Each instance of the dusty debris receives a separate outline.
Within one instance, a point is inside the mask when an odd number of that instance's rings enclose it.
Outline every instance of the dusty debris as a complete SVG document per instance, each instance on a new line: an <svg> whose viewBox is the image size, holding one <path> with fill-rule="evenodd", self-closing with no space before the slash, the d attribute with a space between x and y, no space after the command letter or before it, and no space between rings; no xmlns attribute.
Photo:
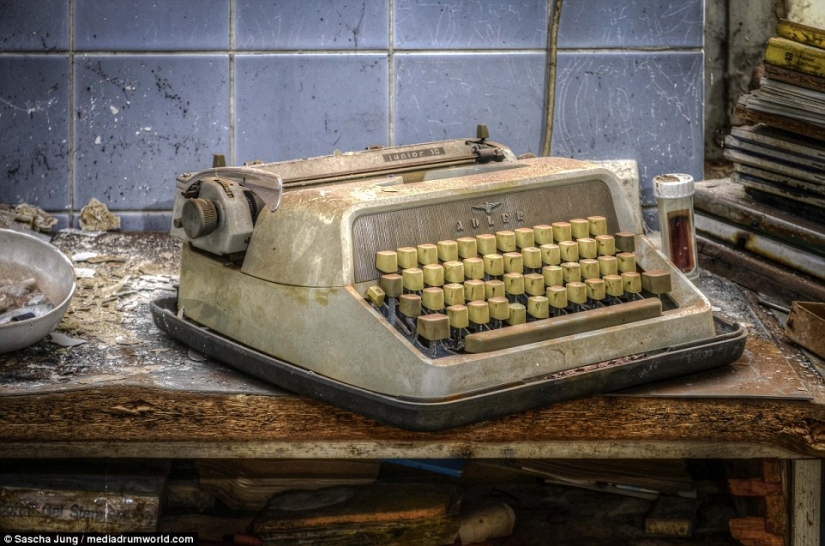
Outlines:
<svg viewBox="0 0 825 546"><path fill-rule="evenodd" d="M105 204L94 198L92 198L89 203L81 210L79 218L79 225L82 230L93 231L116 231L120 229L120 218L109 211Z"/></svg>
<svg viewBox="0 0 825 546"><path fill-rule="evenodd" d="M11 205L0 203L0 228L31 230L49 233L59 220L38 207L26 204Z"/></svg>

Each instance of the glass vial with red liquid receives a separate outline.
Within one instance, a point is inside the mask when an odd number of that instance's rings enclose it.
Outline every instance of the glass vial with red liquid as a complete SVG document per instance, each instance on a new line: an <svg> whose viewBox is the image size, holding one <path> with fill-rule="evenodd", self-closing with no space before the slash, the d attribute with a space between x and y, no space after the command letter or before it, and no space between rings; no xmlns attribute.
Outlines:
<svg viewBox="0 0 825 546"><path fill-rule="evenodd" d="M694 183L693 177L687 174L664 174L655 177L653 181L654 191L657 201L663 253L668 257L675 267L684 273L695 284L699 279L698 258L695 234L694 212L693 205Z"/></svg>

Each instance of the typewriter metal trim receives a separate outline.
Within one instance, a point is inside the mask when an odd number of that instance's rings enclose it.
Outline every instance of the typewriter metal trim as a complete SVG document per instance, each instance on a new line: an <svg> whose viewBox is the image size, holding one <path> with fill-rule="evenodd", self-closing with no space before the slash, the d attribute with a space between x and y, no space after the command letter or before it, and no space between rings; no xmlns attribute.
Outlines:
<svg viewBox="0 0 825 546"><path fill-rule="evenodd" d="M478 398L479 393L512 392L512 385L532 384L555 374L633 355L651 353L686 344L714 345L717 334L708 300L642 236L636 235L637 260L642 268L673 270L673 299L679 306L650 319L479 354L459 354L437 359L427 358L394 330L364 298L379 275L366 272L355 253L371 252L354 243L354 227L366 217L430 207L477 206L487 210L521 192L544 191L545 205L566 190L584 184L603 186L613 210L605 211L612 231L639 229L612 172L579 161L554 158L516 159L507 148L480 142L498 150L495 162L478 162L478 141L464 140L413 146L254 166L271 173L310 172L307 178L279 176L287 181L278 211L245 199L257 219L237 229L248 232L242 254L223 244L220 252L209 252L211 243L184 231L178 222L172 234L184 239L178 305L186 319L209 329L198 335L224 340L223 346L244 346L277 366L295 366L295 374L320 377L351 392L370 392L379 398L425 405ZM469 230L464 210L456 218L434 216L407 236L433 235L432 241L457 237L455 231ZM180 218L195 179L179 177L175 219ZM449 150L456 159L440 157L429 167L409 150ZM164 331L184 332L159 306L153 308L157 323ZM473 223L471 234L495 232L504 216L490 221L489 210L486 223ZM390 153L402 158L398 172L388 172L381 162ZM221 197L232 182L216 180L211 197ZM523 217L518 220L527 226L559 219ZM334 164L338 167L325 182L318 169ZM588 202L589 192L565 198L567 203ZM274 379L258 365L251 372L267 380ZM686 366L673 367L671 376L685 373ZM216 206L244 208L237 201ZM632 384L627 381L612 385L618 388ZM394 238L392 244L411 244ZM721 365L715 358L706 363ZM696 362L686 367L695 371Z"/></svg>

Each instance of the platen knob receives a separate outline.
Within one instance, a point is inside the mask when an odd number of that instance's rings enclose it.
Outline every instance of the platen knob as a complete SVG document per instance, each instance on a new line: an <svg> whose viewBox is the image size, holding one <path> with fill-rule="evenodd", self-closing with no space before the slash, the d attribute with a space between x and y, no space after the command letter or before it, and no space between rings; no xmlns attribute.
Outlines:
<svg viewBox="0 0 825 546"><path fill-rule="evenodd" d="M192 239L196 239L207 235L215 230L218 225L218 214L214 203L210 200L199 198L194 198L185 200L182 208L181 223L186 235Z"/></svg>

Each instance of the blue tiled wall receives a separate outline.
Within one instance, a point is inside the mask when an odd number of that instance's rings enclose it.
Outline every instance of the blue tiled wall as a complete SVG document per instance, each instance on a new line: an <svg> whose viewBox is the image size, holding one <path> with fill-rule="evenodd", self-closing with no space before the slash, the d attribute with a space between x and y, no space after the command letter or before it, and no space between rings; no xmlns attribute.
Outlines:
<svg viewBox="0 0 825 546"><path fill-rule="evenodd" d="M175 176L210 166L212 154L222 153L235 165L253 159L273 161L362 148L375 144L393 145L474 135L477 123L487 123L494 139L510 145L516 153L541 153L546 128L548 25L558 4L553 1L369 1L181 0L149 3L127 0L0 0L0 203L33 203L57 215L62 227L76 223L77 213L94 196L121 216L124 230L168 229ZM699 0L564 0L560 16L551 154L586 159L636 159L640 165L642 206L653 207L651 180L656 174L679 171L703 177L703 2Z"/></svg>

